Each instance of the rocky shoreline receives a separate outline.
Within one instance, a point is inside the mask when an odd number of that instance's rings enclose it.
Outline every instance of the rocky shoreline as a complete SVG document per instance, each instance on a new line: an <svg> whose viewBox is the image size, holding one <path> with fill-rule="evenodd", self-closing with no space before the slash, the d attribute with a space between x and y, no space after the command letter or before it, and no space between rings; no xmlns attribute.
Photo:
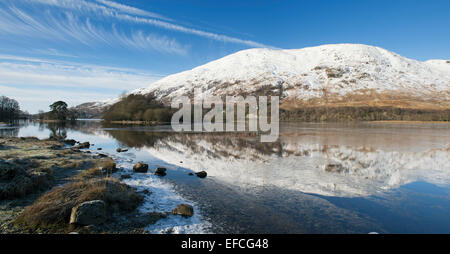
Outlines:
<svg viewBox="0 0 450 254"><path fill-rule="evenodd" d="M74 140L62 140L50 139L42 140L32 137L26 138L0 138L0 234L77 233L148 233L145 228L163 218L167 217L169 213L163 212L140 213L137 208L142 204L145 195L154 195L150 193L143 193L123 183L121 174L114 174L124 169L117 168L114 160L105 154L91 152L88 148L92 145L87 142L78 142ZM192 216L194 210L190 205L181 204L171 214L187 217ZM135 165L134 174L147 173L148 166L141 162Z"/></svg>

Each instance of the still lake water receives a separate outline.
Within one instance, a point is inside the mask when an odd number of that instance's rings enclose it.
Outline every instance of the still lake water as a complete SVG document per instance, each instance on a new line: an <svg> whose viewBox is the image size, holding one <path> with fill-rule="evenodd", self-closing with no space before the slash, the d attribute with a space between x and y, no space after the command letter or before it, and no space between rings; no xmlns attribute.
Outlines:
<svg viewBox="0 0 450 254"><path fill-rule="evenodd" d="M387 233L450 233L450 124L440 123L354 123L350 124L290 123L280 123L280 139L274 143L259 143L259 136L242 133L192 134L171 132L170 126L151 127L106 125L98 121L78 121L73 125L28 123L6 128L0 128L0 136L33 136L44 138L54 135L96 144L89 149L94 153L107 153L113 156L124 170L116 174L131 173L133 164L139 161L147 162L152 169L162 165L168 169L168 174L163 179L152 174L135 174L124 182L142 190L146 189L152 192L146 198L142 211L169 211L180 203L191 203L195 209L195 216L188 219L172 216L148 227L150 231L157 233L366 233L372 232ZM204 170L209 174L205 180L187 174ZM128 152L118 154L115 150L119 147L128 148Z"/></svg>

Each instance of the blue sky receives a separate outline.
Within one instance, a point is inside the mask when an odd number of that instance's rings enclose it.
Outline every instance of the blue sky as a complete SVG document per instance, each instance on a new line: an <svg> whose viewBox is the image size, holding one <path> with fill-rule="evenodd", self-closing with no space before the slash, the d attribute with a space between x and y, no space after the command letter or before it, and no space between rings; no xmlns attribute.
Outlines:
<svg viewBox="0 0 450 254"><path fill-rule="evenodd" d="M36 113L39 109L47 110L50 103L56 100L65 100L71 105L117 97L122 92L146 86L165 76L189 69L243 49L262 47L290 49L334 43L360 43L379 46L416 60L441 59L450 59L450 1L382 0L337 0L333 1L307 0L290 1L272 0L221 1L210 0L5 0L0 0L0 94L17 99L24 110Z"/></svg>

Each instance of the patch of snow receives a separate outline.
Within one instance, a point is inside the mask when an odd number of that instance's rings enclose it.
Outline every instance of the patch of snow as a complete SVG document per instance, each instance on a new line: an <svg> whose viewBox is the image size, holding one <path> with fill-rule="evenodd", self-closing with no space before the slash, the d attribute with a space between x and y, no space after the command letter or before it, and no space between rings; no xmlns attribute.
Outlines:
<svg viewBox="0 0 450 254"><path fill-rule="evenodd" d="M132 173L133 161L126 157L119 155L115 155L114 158L118 163L118 167L124 168L124 173L129 173L133 177L122 181L140 191L148 190L151 194L145 196L144 204L139 207L140 212L144 213L153 212L170 212L180 204L188 204L194 206L194 214L191 218L186 218L176 215L168 215L167 218L161 219L156 223L147 227L146 230L152 233L163 234L197 234L210 233L211 224L209 222L205 221L197 204L184 198L177 192L172 184L151 173L141 174L143 173Z"/></svg>

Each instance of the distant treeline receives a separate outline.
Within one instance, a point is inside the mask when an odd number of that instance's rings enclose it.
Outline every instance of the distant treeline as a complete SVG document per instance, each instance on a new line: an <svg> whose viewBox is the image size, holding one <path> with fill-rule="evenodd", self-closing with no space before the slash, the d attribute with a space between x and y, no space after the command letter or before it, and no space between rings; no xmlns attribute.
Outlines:
<svg viewBox="0 0 450 254"><path fill-rule="evenodd" d="M21 115L20 107L18 102L5 96L0 96L0 121L8 121L18 119Z"/></svg>
<svg viewBox="0 0 450 254"><path fill-rule="evenodd" d="M292 110L280 110L280 120L289 121L289 120L294 121L317 122L322 121L368 121L391 120L416 121L450 121L450 109L444 110L411 109L398 108L392 107L308 107Z"/></svg>
<svg viewBox="0 0 450 254"><path fill-rule="evenodd" d="M123 97L119 102L113 105L105 112L103 116L104 120L109 121L134 121L157 122L161 123L164 122L170 122L172 115L174 111L156 100L152 95L140 95L132 94Z"/></svg>
<svg viewBox="0 0 450 254"><path fill-rule="evenodd" d="M308 107L288 110L280 109L280 120L285 121L293 121L316 122L326 121L330 122L337 121L368 121L391 120L414 121L450 121L450 109L437 110L425 109L414 109L391 107L363 107ZM155 122L161 123L164 122L170 122L171 117L175 110L165 106L151 95L140 95L133 94L123 97L120 101L109 108L103 115L104 120L109 121L132 121Z"/></svg>

